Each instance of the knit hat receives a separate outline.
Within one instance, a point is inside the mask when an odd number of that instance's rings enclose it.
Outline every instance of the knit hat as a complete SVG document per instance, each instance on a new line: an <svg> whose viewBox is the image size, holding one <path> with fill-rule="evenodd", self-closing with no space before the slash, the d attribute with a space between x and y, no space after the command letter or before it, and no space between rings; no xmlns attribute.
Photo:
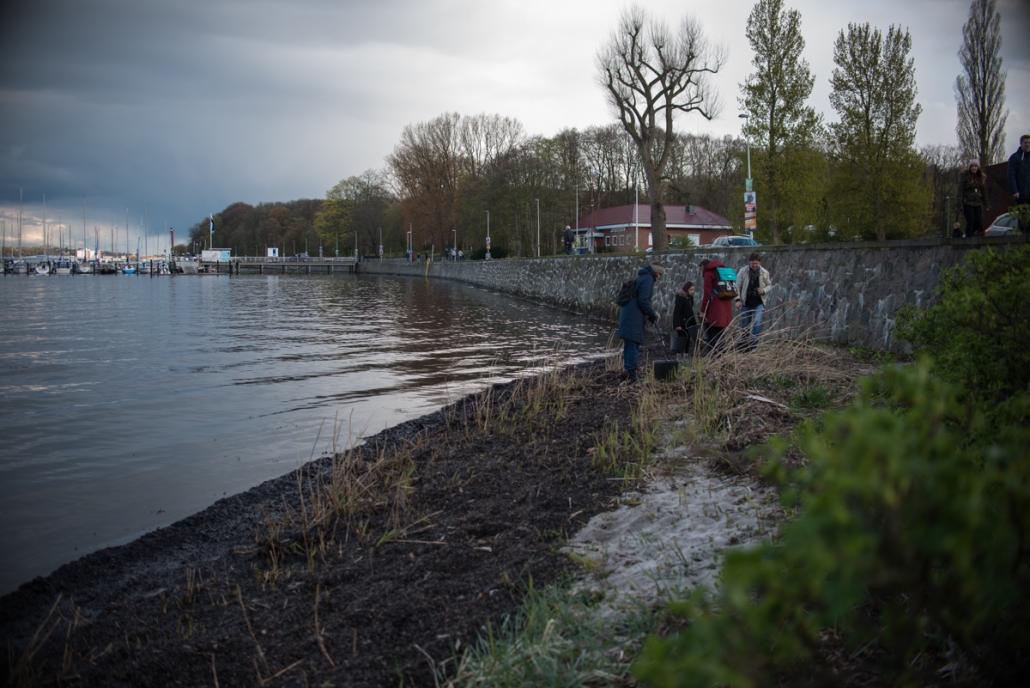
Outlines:
<svg viewBox="0 0 1030 688"><path fill-rule="evenodd" d="M660 263L652 263L651 266L652 270L658 275L662 275L665 271L665 266Z"/></svg>
<svg viewBox="0 0 1030 688"><path fill-rule="evenodd" d="M979 160L975 159L971 159L969 162L969 167L974 167L972 166L980 167L980 165Z"/></svg>

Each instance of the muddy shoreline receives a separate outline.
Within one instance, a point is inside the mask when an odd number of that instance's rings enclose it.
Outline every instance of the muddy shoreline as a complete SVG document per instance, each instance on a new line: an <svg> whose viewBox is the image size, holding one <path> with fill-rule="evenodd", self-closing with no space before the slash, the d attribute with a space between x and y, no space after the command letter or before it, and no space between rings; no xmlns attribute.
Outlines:
<svg viewBox="0 0 1030 688"><path fill-rule="evenodd" d="M591 449L602 426L631 416L634 395L603 362L591 362L551 375L502 385L372 436L346 457L324 457L286 475L217 502L205 510L126 544L89 554L0 598L0 630L6 641L4 677L15 684L146 685L304 685L328 681L336 685L432 685L434 666L473 641L482 629L515 609L527 585L544 585L560 578L571 566L559 546L594 514L609 507L623 484L591 464ZM359 486L339 503L339 485Z"/></svg>

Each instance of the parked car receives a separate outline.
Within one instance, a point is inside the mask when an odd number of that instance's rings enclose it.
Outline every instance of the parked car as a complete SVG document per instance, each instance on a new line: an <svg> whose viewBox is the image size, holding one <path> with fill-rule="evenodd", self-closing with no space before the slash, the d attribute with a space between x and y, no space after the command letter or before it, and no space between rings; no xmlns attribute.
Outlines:
<svg viewBox="0 0 1030 688"><path fill-rule="evenodd" d="M1013 213L1005 213L998 216L990 227L985 230L984 237L1012 236L1019 234L1018 216Z"/></svg>
<svg viewBox="0 0 1030 688"><path fill-rule="evenodd" d="M707 247L718 248L741 247L749 247L760 246L760 243L748 236L740 235L726 236L718 237Z"/></svg>

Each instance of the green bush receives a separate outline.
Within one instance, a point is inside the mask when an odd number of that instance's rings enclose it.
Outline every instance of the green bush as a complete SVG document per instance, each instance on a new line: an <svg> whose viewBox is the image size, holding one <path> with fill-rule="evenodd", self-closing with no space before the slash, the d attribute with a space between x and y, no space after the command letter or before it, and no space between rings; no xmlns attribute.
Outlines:
<svg viewBox="0 0 1030 688"><path fill-rule="evenodd" d="M969 411L955 385L936 379L926 361L914 366L890 368L864 383L860 398L848 409L825 417L819 429L810 424L797 435L809 463L794 473L774 462L776 476L790 486L784 498L800 515L783 527L780 541L726 556L719 593L700 592L673 609L687 620L686 630L668 638L651 638L633 670L649 686L764 686L786 678L788 683L837 683L826 657L841 645L862 656L885 685L922 684L939 680L938 669L948 661L1001 683L1030 673L1026 648L1030 646L1030 465L1025 454L1030 435L1027 423L1012 423L989 434L983 413ZM1025 421L1029 416L1030 396L1023 391L1010 402Z"/></svg>
<svg viewBox="0 0 1030 688"><path fill-rule="evenodd" d="M1030 339L1026 330L1030 324L1030 246L1023 245L1002 251L985 250L970 252L963 264L949 270L942 275L937 289L935 305L922 311L907 307L899 316L897 335L912 343L917 352L932 356L937 374L960 385L974 403L989 404L1003 401L1012 395L1030 388Z"/></svg>

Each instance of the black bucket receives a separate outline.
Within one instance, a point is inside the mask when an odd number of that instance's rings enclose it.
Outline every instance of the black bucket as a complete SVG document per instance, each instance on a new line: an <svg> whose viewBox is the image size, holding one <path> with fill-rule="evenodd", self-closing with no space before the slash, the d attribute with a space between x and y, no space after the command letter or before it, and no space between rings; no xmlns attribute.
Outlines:
<svg viewBox="0 0 1030 688"><path fill-rule="evenodd" d="M653 362L654 376L656 380L671 380L675 378L680 364L678 360L672 359L670 360L657 360Z"/></svg>

